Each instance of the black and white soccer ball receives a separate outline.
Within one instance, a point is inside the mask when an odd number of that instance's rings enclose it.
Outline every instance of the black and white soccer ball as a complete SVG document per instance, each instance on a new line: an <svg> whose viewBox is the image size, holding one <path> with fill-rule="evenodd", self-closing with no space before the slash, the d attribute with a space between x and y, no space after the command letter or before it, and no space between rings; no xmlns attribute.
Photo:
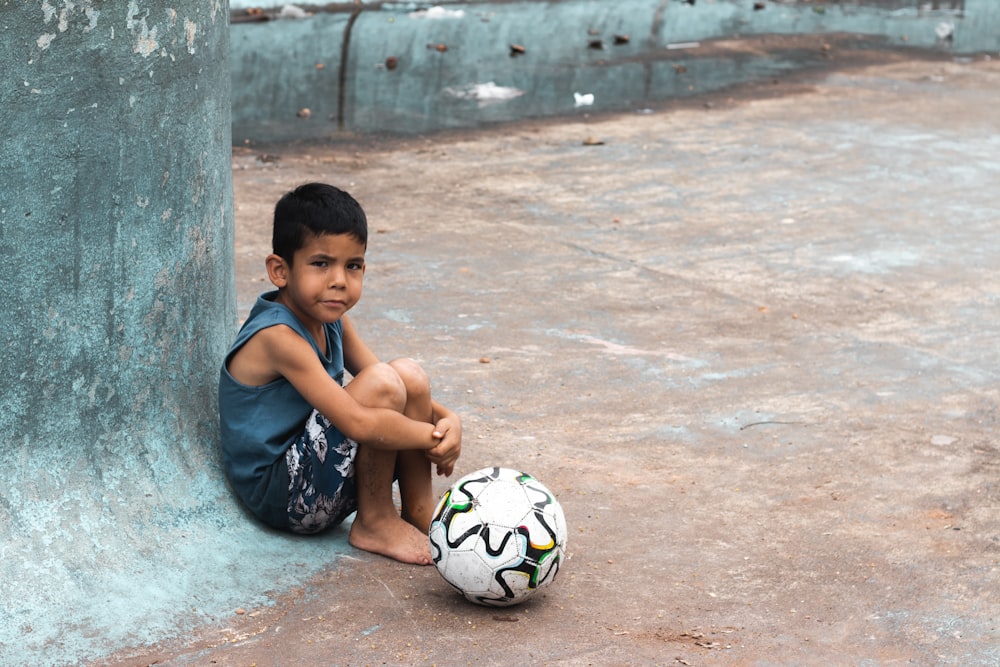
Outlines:
<svg viewBox="0 0 1000 667"><path fill-rule="evenodd" d="M434 562L442 577L470 601L487 606L508 606L520 603L554 580L566 556L567 527L563 511L555 497L544 485L529 474L508 468L494 467L470 473L455 482L442 497L435 510L429 531L431 551Z"/></svg>

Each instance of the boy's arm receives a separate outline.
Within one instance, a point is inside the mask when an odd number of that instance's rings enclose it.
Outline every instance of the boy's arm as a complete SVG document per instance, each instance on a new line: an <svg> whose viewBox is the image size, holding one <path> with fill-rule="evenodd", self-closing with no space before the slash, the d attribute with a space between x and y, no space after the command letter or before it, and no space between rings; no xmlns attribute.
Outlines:
<svg viewBox="0 0 1000 667"><path fill-rule="evenodd" d="M341 317L342 331L342 340L345 369L353 375L357 375L364 368L380 361L374 353L361 338L350 319L345 314Z"/></svg>
<svg viewBox="0 0 1000 667"><path fill-rule="evenodd" d="M428 450L438 445L441 439L434 436L435 429L433 425L411 420L394 410L368 407L360 404L328 374L309 343L289 327L279 325L262 330L253 336L266 350L266 356L271 360L274 372L283 376L294 386L308 403L333 422L344 435L359 442L379 448L400 450L405 449L419 449Z"/></svg>

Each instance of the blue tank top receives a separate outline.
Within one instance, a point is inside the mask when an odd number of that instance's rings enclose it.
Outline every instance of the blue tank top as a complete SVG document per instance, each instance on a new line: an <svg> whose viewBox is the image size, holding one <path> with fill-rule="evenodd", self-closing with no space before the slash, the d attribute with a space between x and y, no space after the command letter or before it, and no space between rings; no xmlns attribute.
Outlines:
<svg viewBox="0 0 1000 667"><path fill-rule="evenodd" d="M344 373L341 321L324 325L327 352L324 356L306 328L286 306L274 302L277 291L261 294L243 325L221 368L218 394L221 432L221 448L224 470L234 491L253 514L266 523L277 528L288 528L287 510L289 477L284 457L288 447L300 435L313 408L287 380L280 378L265 385L255 387L241 384L232 377L227 368L230 358L256 333L271 326L286 325L310 342L331 377L342 385Z"/></svg>

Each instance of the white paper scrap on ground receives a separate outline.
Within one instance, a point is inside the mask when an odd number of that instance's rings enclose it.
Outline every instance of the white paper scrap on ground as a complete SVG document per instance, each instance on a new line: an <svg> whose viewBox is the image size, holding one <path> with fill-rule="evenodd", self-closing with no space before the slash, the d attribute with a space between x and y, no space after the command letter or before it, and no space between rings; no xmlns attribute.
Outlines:
<svg viewBox="0 0 1000 667"><path fill-rule="evenodd" d="M477 101L480 107L504 102L523 95L524 91L516 88L500 86L491 81L458 88L454 87L445 88L444 93L457 98Z"/></svg>
<svg viewBox="0 0 1000 667"><path fill-rule="evenodd" d="M419 10L408 13L410 18L425 19L458 19L463 18L465 14L464 10L457 10L449 9L439 6L433 6L425 10Z"/></svg>

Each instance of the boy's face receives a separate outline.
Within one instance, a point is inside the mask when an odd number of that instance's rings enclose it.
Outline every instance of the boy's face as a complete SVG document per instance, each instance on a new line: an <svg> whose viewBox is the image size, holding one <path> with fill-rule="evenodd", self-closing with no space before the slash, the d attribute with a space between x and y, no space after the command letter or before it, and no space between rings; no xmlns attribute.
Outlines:
<svg viewBox="0 0 1000 667"><path fill-rule="evenodd" d="M363 278L365 271L365 246L354 237L346 234L325 234L308 237L306 242L294 255L291 266L276 254L268 256L266 263L270 279L280 290L278 301L284 304L306 324L314 324L335 322L356 304L361 297Z"/></svg>

